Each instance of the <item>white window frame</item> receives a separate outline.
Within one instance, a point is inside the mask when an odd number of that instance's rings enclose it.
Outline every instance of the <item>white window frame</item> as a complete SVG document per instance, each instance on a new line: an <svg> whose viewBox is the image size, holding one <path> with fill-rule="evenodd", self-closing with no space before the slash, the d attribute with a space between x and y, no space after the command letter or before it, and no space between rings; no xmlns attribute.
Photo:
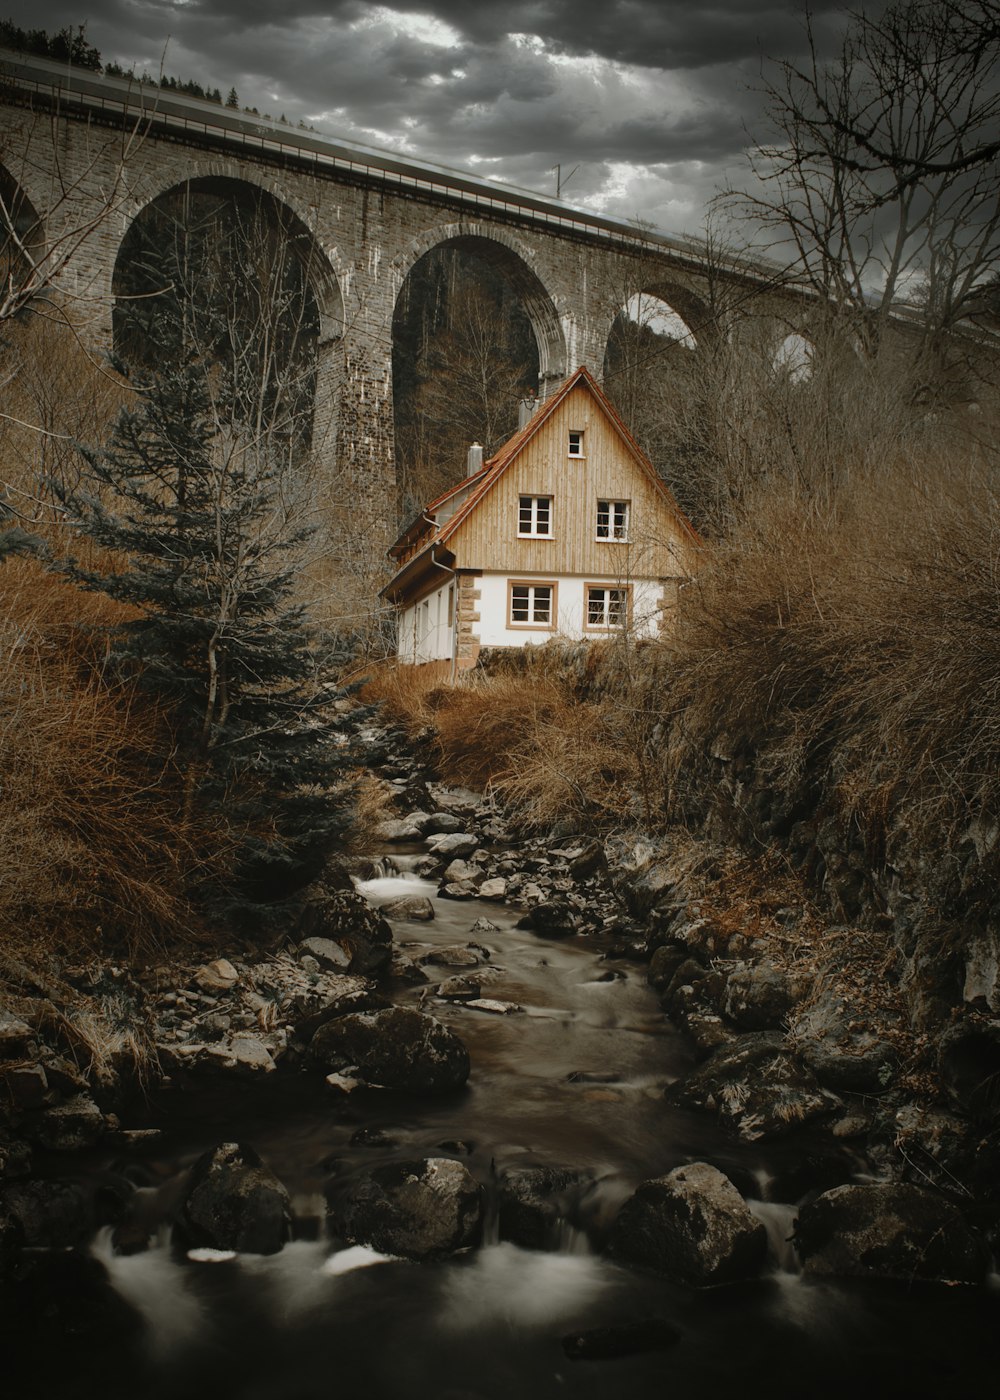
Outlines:
<svg viewBox="0 0 1000 1400"><path fill-rule="evenodd" d="M631 502L627 500L616 500L607 498L597 500L596 523L596 533L595 537L598 541L612 543L627 543L629 539L631 511Z"/></svg>
<svg viewBox="0 0 1000 1400"><path fill-rule="evenodd" d="M581 458L585 456L585 430L581 429L577 430L568 430L568 435L567 456L574 458Z"/></svg>
<svg viewBox="0 0 1000 1400"><path fill-rule="evenodd" d="M555 580L512 579L508 581L507 622L508 628L536 630L554 631L556 626L558 588ZM524 610L528 615L527 620L516 620L514 616L514 599L516 590L523 590L525 597ZM548 595L547 620L538 620L535 615L540 600L538 595L546 591Z"/></svg>
<svg viewBox="0 0 1000 1400"><path fill-rule="evenodd" d="M603 583L586 583L584 587L584 630L605 632L622 630L627 626L631 613L631 586L627 585ZM593 621L592 606L592 599L595 594L600 594L601 618ZM617 618L612 615L612 603L613 595L619 595L617 602Z"/></svg>
<svg viewBox="0 0 1000 1400"><path fill-rule="evenodd" d="M518 516L518 538L553 539L552 527L553 521L553 497L546 495L526 495L519 495ZM541 515L545 517L545 530L539 528ZM524 528L525 522L525 502L529 503L527 507L527 520L528 528ZM545 506L544 512L539 510L540 506Z"/></svg>

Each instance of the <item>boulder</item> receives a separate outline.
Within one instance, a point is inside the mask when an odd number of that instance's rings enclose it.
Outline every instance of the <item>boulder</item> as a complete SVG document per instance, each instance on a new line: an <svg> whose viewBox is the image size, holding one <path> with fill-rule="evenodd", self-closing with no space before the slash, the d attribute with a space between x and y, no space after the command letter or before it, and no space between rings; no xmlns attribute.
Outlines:
<svg viewBox="0 0 1000 1400"><path fill-rule="evenodd" d="M400 921L421 922L434 920L435 913L432 901L427 896L402 896L384 904L381 908L382 915L386 918Z"/></svg>
<svg viewBox="0 0 1000 1400"><path fill-rule="evenodd" d="M476 883L481 879L482 871L480 866L460 858L455 858L447 865L442 876L442 881L446 884L469 883Z"/></svg>
<svg viewBox="0 0 1000 1400"><path fill-rule="evenodd" d="M454 812L437 811L431 814L426 830L426 835L437 835L452 834L460 832L462 827L462 821Z"/></svg>
<svg viewBox="0 0 1000 1400"><path fill-rule="evenodd" d="M224 1143L204 1153L192 1168L177 1220L178 1230L187 1245L258 1254L273 1254L279 1251L290 1234L291 1214L288 1192L251 1147L235 1143Z"/></svg>
<svg viewBox="0 0 1000 1400"><path fill-rule="evenodd" d="M971 1019L956 1022L948 1027L941 1036L938 1045L938 1068L949 1095L955 1105L981 1122L993 1120L1000 1114L1000 1021Z"/></svg>
<svg viewBox="0 0 1000 1400"><path fill-rule="evenodd" d="M61 1249L83 1244L91 1235L95 1226L93 1207L82 1187L76 1182L36 1179L7 1184L0 1198L0 1209L16 1222L24 1244L31 1247Z"/></svg>
<svg viewBox="0 0 1000 1400"><path fill-rule="evenodd" d="M303 956L312 957L320 968L332 971L347 971L351 961L351 955L341 943L329 938L315 936L304 939L299 947L300 960Z"/></svg>
<svg viewBox="0 0 1000 1400"><path fill-rule="evenodd" d="M7 1011L0 1009L0 1058L5 1059L27 1051L34 1037L34 1031L27 1023Z"/></svg>
<svg viewBox="0 0 1000 1400"><path fill-rule="evenodd" d="M668 1100L683 1107L711 1109L749 1141L777 1137L802 1125L829 1117L842 1106L839 1099L820 1087L812 1073L791 1054L779 1033L759 1032L739 1037L736 1041L720 1047L686 1078L665 1090Z"/></svg>
<svg viewBox="0 0 1000 1400"><path fill-rule="evenodd" d="M375 835L378 840L391 844L404 844L418 841L427 833L433 821L433 815L425 812L415 811L400 819L388 819L378 824L375 830Z"/></svg>
<svg viewBox="0 0 1000 1400"><path fill-rule="evenodd" d="M204 992L211 994L230 991L238 983L239 973L230 961L223 957L203 966L195 973L194 980L197 986Z"/></svg>
<svg viewBox="0 0 1000 1400"><path fill-rule="evenodd" d="M560 1220L573 1218L582 1195L592 1184L593 1178L590 1174L567 1168L540 1165L510 1169L504 1172L498 1184L497 1199L500 1237L524 1247L538 1249L552 1248L556 1242L556 1233Z"/></svg>
<svg viewBox="0 0 1000 1400"><path fill-rule="evenodd" d="M988 1264L988 1250L953 1204L932 1192L909 1183L844 1185L823 1194L800 1210L793 1240L806 1274L886 1278L906 1281L927 1280L972 1284L983 1282Z"/></svg>
<svg viewBox="0 0 1000 1400"><path fill-rule="evenodd" d="M479 838L467 832L455 832L430 837L427 842L428 847L436 856L454 858L472 854L479 847Z"/></svg>
<svg viewBox="0 0 1000 1400"><path fill-rule="evenodd" d="M310 1058L327 1072L354 1068L368 1083L391 1089L422 1093L446 1092L461 1087L468 1078L470 1067L468 1050L456 1034L434 1018L406 1007L392 1007L380 1011L350 1014L329 1022L318 1030L310 1046Z"/></svg>
<svg viewBox="0 0 1000 1400"><path fill-rule="evenodd" d="M22 1130L31 1141L47 1149L57 1151L75 1151L94 1145L104 1133L104 1120L100 1110L88 1095L78 1094L58 1105L41 1110L25 1120Z"/></svg>
<svg viewBox="0 0 1000 1400"><path fill-rule="evenodd" d="M502 877L494 877L484 880L479 886L478 892L481 899L501 900L505 897L507 890L507 880Z"/></svg>
<svg viewBox="0 0 1000 1400"><path fill-rule="evenodd" d="M737 964L731 971L727 979L723 1005L724 1012L739 1028L746 1030L782 1029L793 1009L805 993L807 987L770 962L763 960L758 962Z"/></svg>
<svg viewBox="0 0 1000 1400"><path fill-rule="evenodd" d="M561 938L571 936L577 932L577 918L575 910L567 900L557 897L542 901L529 910L517 923L517 928L529 930L541 937L550 938Z"/></svg>
<svg viewBox="0 0 1000 1400"><path fill-rule="evenodd" d="M896 1054L892 1046L866 1027L856 1022L852 1012L832 987L823 987L815 1000L794 1022L790 1037L796 1052L823 1086L838 1092L879 1093L886 1089L894 1076Z"/></svg>
<svg viewBox="0 0 1000 1400"><path fill-rule="evenodd" d="M355 1181L343 1195L331 1202L331 1216L337 1228L350 1243L364 1244L382 1253L420 1260L449 1254L479 1243L482 1223L482 1190L464 1165L449 1158L430 1158L381 1165Z"/></svg>
<svg viewBox="0 0 1000 1400"><path fill-rule="evenodd" d="M433 950L424 956L421 961L427 964L454 967L470 967L479 966L484 960L484 951L476 945L451 945Z"/></svg>
<svg viewBox="0 0 1000 1400"><path fill-rule="evenodd" d="M638 873L630 873L620 881L620 890L627 909L636 918L645 918L656 905L672 896L676 883L676 873L671 867L661 863L655 863Z"/></svg>
<svg viewBox="0 0 1000 1400"><path fill-rule="evenodd" d="M582 880L590 877L599 871L607 868L607 857L603 846L600 841L593 839L586 842L568 858L568 865L569 871L575 879Z"/></svg>
<svg viewBox="0 0 1000 1400"><path fill-rule="evenodd" d="M470 881L455 881L443 883L437 892L441 898L456 900L470 900L478 896L478 886Z"/></svg>
<svg viewBox="0 0 1000 1400"><path fill-rule="evenodd" d="M765 1256L767 1240L765 1226L755 1219L734 1185L721 1171L706 1163L701 1162L676 1168L665 1176L643 1182L624 1204L613 1226L610 1243L612 1253L629 1263L644 1265L686 1284L702 1286L730 1283L757 1275Z"/></svg>
<svg viewBox="0 0 1000 1400"><path fill-rule="evenodd" d="M302 911L298 932L300 943L317 937L339 944L347 956L346 970L364 976L376 975L388 967L392 953L392 931L388 922L355 891L335 888L320 884L313 890Z"/></svg>

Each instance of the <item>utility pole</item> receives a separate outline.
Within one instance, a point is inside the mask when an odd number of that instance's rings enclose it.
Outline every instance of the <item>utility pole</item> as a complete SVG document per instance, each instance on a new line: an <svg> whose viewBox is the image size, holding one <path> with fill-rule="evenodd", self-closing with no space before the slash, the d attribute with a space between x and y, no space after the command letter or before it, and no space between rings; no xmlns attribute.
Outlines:
<svg viewBox="0 0 1000 1400"><path fill-rule="evenodd" d="M569 183L573 176L579 169L581 165L577 164L563 180L561 173L562 169L562 165L557 163L552 169L556 172L556 199L561 198L561 192L563 187Z"/></svg>

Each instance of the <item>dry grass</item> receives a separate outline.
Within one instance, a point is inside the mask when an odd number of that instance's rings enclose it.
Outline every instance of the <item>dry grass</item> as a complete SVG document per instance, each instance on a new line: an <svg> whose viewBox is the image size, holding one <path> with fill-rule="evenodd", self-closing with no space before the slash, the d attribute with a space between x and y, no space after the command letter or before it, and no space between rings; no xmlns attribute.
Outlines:
<svg viewBox="0 0 1000 1400"><path fill-rule="evenodd" d="M124 688L108 688L101 674L100 624L121 620L113 604L55 579L32 560L15 559L0 569L0 760L4 792L0 815L0 846L4 853L4 876L0 893L0 933L5 951L33 962L41 953L72 958L117 947L134 954L154 952L194 923L184 887L213 843L206 833L186 832L176 818L179 783L169 764L170 735L163 715Z"/></svg>

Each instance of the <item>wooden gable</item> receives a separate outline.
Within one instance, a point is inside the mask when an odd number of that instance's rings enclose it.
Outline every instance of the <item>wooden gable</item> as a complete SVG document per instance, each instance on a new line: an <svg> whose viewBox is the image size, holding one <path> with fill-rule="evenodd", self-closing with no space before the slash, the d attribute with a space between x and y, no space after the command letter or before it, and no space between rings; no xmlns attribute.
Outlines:
<svg viewBox="0 0 1000 1400"><path fill-rule="evenodd" d="M691 572L697 535L587 371L578 371L550 403L536 410L535 419L500 451L475 495L439 535L460 568L544 578L556 575L668 578ZM519 538L519 503L523 496L551 499L551 537ZM628 543L597 538L598 501L628 503ZM570 434L582 434L581 455L570 454Z"/></svg>

